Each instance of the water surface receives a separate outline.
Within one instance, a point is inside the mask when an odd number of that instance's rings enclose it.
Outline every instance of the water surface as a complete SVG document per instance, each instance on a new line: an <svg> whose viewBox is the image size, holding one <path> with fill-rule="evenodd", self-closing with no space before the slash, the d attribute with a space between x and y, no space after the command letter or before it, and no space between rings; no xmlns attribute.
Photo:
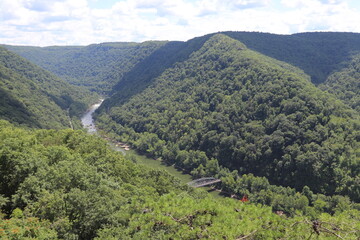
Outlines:
<svg viewBox="0 0 360 240"><path fill-rule="evenodd" d="M100 102L92 105L91 106L84 114L81 118L81 121L84 128L86 128L89 133L93 133L92 134L97 132L96 128L92 114L100 107L103 101L103 99L101 99Z"/></svg>

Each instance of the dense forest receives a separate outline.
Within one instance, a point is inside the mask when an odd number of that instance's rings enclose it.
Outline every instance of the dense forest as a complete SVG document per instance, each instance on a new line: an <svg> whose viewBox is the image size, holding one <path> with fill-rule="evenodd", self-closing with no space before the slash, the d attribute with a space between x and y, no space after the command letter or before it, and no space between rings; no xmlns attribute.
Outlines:
<svg viewBox="0 0 360 240"><path fill-rule="evenodd" d="M228 198L215 199L204 192L183 185L176 179L164 171L151 170L125 159L121 153L111 150L105 141L97 137L86 134L80 131L66 130L24 130L13 126L7 122L0 120L0 180L0 201L3 211L0 217L11 216L6 220L0 220L0 239L7 239L170 239L247 239L297 239L317 235L324 239L340 236L345 239L355 239L359 237L359 212L355 210L346 210L339 208L333 216L318 211L316 221L300 215L292 218L277 215L271 211L271 208Z"/></svg>
<svg viewBox="0 0 360 240"><path fill-rule="evenodd" d="M25 126L41 128L67 128L71 126L69 122L71 117L74 127L81 127L78 118L87 108L93 102L98 98L97 94L90 92L79 87L73 86L62 80L50 73L9 51L4 48L0 47L0 118Z"/></svg>
<svg viewBox="0 0 360 240"><path fill-rule="evenodd" d="M299 191L306 185L316 193L331 194L345 194L355 201L360 201L358 152L359 146L359 115L331 96L319 90L292 67L256 53L248 49L241 43L223 35L215 35L187 60L169 69L156 79L154 84L119 107L115 105L108 113L98 117L102 128L119 134L121 141L130 142L138 149L177 165L189 171L197 172L197 176L215 174L221 177L221 173L212 171L213 161L240 174L252 173L258 176L265 176L274 184L293 187Z"/></svg>
<svg viewBox="0 0 360 240"><path fill-rule="evenodd" d="M206 35L185 41L150 41L142 43L105 43L82 46L33 47L4 45L0 49L0 120L0 148L0 239L305 239L360 239L360 117L359 113L360 61L360 35L353 33L307 33L288 35L248 32L225 32ZM196 178L215 177L221 180L213 188L231 197L215 198L204 190L192 188L167 172L139 164L135 156L118 153L101 137L127 143L138 152L172 166ZM99 99L99 95L107 98L96 113L96 124L100 133L99 137L87 134L81 128L79 117L93 103Z"/></svg>
<svg viewBox="0 0 360 240"><path fill-rule="evenodd" d="M360 51L360 33L323 32L303 33L288 35L282 35L254 32L225 32L225 34L244 43L250 48L271 57L291 64L300 68L311 77L312 82L316 84L323 83L331 73L339 70L343 62L348 60L350 56Z"/></svg>

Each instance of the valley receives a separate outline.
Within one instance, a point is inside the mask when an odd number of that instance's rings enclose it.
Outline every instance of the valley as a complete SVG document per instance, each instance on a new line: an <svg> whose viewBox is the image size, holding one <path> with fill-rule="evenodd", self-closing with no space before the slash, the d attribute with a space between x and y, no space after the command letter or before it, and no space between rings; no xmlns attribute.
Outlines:
<svg viewBox="0 0 360 240"><path fill-rule="evenodd" d="M310 239L360 239L360 121L359 102L360 80L359 71L360 33L308 33L285 35L249 32L222 32L201 36L185 41L148 41L141 43L105 43L82 46L33 47L0 45L0 206L0 238L19 239L26 237L44 239ZM222 181L216 185L219 191L190 188L186 183L201 177L214 177ZM238 199L219 197L220 190Z"/></svg>

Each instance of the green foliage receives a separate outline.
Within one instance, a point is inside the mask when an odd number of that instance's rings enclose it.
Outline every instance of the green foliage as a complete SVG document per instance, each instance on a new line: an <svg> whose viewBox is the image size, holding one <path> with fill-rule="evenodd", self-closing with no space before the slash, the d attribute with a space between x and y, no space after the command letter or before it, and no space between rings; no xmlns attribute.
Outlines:
<svg viewBox="0 0 360 240"><path fill-rule="evenodd" d="M218 201L209 198L199 199L190 198L186 195L167 194L159 198L159 200L147 199L141 204L135 204L131 205L133 213L130 221L126 224L118 226L107 227L101 230L97 239L296 239L309 238L312 234L319 235L319 239L334 239L334 234L347 239L355 239L359 234L359 227L358 218L356 212L350 213L349 212L340 214L335 217L325 214L321 215L318 220L313 222L301 216L296 217L291 219L273 214L268 207L263 207L251 204L247 204L231 199L225 199ZM315 233L313 229L315 222L321 224L316 230L319 234Z"/></svg>
<svg viewBox="0 0 360 240"><path fill-rule="evenodd" d="M0 194L12 201L4 204L4 210L9 213L13 208L20 208L24 210L24 216L50 220L52 228L56 230L60 238L70 238L78 236L82 239L88 239L94 237L98 229L112 221L111 215L136 199L148 196L155 198L171 191L178 192L184 190L187 186L181 186L179 180L175 179L165 172L144 169L144 168L124 159L121 153L111 151L108 145L102 140L79 131L66 130L60 131L49 130L27 131L13 127L5 122L0 122L0 160ZM21 211L15 209L11 216L15 218L20 216Z"/></svg>
<svg viewBox="0 0 360 240"><path fill-rule="evenodd" d="M37 218L31 217L24 217L22 211L19 209L15 209L12 214L10 219L6 219L0 218L0 238L4 240L21 240L34 239L45 240L58 239L55 231L51 229L50 222L48 221L41 221Z"/></svg>
<svg viewBox="0 0 360 240"><path fill-rule="evenodd" d="M332 96L321 91L312 85L300 70L249 50L242 44L223 35L215 35L188 59L168 69L140 94L134 96L123 104L117 100L121 93L108 101L112 109L107 104L102 110L110 109L98 117L99 126L106 130L120 135L120 140L128 142L155 156L161 155L164 160L194 173L197 176L217 173L212 170L207 170L209 159L216 159L220 165L243 174L251 173L269 178L270 183L293 187L300 192L304 186L309 186L315 193L348 195L353 201L359 201L360 197L357 185L360 161L357 151L359 147L359 119L358 115Z"/></svg>
<svg viewBox="0 0 360 240"><path fill-rule="evenodd" d="M0 192L2 200L6 197L10 201L3 201L2 214L0 222L0 235L1 239L145 239L192 239L199 238L222 239L234 239L244 237L259 239L296 239L313 234L311 221L300 215L290 218L272 213L271 208L255 204L255 202L245 203L234 199L226 198L215 199L201 191L182 185L179 180L164 171L149 169L125 159L121 153L111 150L105 141L97 137L86 134L80 131L66 130L25 130L16 128L7 122L0 121ZM318 221L330 222L334 225L333 232L352 239L358 238L359 215L356 210L344 210L333 216L320 214ZM332 237L331 233L323 231L319 235L325 239ZM252 186L261 190L264 184L260 182ZM300 206L305 205L304 200L300 197L296 203ZM244 183L250 181L243 178Z"/></svg>
<svg viewBox="0 0 360 240"><path fill-rule="evenodd" d="M1 47L0 48L0 118L25 126L41 128L61 128L70 127L69 120L69 116L74 119L84 112L89 104L97 100L97 95L84 90L78 87L71 86L58 78Z"/></svg>

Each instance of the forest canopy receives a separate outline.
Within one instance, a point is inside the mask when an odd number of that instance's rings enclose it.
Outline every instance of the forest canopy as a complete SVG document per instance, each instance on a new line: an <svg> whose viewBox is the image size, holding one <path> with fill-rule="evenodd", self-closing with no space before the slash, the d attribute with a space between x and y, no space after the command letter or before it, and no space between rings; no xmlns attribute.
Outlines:
<svg viewBox="0 0 360 240"><path fill-rule="evenodd" d="M333 216L320 212L315 223L311 218L300 215L289 218L277 215L268 207L227 198L215 199L207 194L184 185L166 172L150 169L125 159L121 153L111 150L105 141L95 136L89 135L81 131L65 130L26 130L15 127L5 121L0 121L0 206L3 212L0 216L0 238L5 239L165 239L173 238L190 239L202 238L221 239L235 239L245 237L271 239L276 238L297 239L319 234L323 239L333 239L334 233L347 239L355 239L359 237L359 213L356 209L340 210ZM313 230L316 222L322 224Z"/></svg>

